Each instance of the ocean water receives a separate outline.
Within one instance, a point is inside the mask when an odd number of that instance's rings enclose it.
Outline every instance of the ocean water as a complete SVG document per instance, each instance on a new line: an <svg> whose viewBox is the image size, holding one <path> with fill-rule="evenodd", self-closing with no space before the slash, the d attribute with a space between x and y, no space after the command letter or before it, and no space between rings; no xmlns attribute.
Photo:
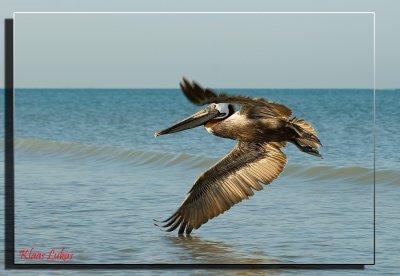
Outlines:
<svg viewBox="0 0 400 276"><path fill-rule="evenodd" d="M286 105L293 110L293 115L310 123L314 126L323 145L321 149L322 159L302 153L292 144L283 149L288 158L288 164L280 177L250 199L242 202L193 232L191 237L178 237L176 232L166 233L153 225L153 219L164 219L170 216L179 206L198 175L230 151L236 142L210 135L201 127L172 135L153 137L153 132L167 127L200 109L188 102L179 90L53 89L22 89L15 92L15 131L16 251L16 263L39 263L55 261L23 260L18 250L34 248L35 253L63 249L74 256L68 263L329 263L374 263L373 197L374 171L374 99L372 90L229 90L229 93L260 97ZM400 108L397 91L376 91L376 142L377 266L368 266L362 274L389 273L396 271L399 254L395 244L398 240L400 197L400 149L396 145L399 138L398 123ZM292 273L285 271L268 271L273 274ZM342 271L341 275L352 275L355 271Z"/></svg>

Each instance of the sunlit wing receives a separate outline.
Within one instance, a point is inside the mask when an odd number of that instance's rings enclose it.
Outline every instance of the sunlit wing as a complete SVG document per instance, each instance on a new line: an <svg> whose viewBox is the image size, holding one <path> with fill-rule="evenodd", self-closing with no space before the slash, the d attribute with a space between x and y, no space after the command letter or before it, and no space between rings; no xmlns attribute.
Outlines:
<svg viewBox="0 0 400 276"><path fill-rule="evenodd" d="M292 115L292 111L286 106L276 103L269 102L260 98L253 98L242 96L238 96L223 94L217 94L210 89L205 89L195 82L190 82L184 78L180 84L181 89L187 98L194 104L200 106L212 103L229 103L241 106L240 114L246 114L251 117L270 117L288 119Z"/></svg>
<svg viewBox="0 0 400 276"><path fill-rule="evenodd" d="M282 171L286 163L286 157L278 147L284 144L274 143L266 143L260 144L239 142L233 150L225 157L201 175L197 180L189 192L186 198L178 209L171 217L164 221L168 231L172 231L179 227L179 235L185 232L189 235L192 229L197 229L204 223L228 210L234 205L248 198L254 194L253 190L263 190L262 184L268 184L278 177Z"/></svg>

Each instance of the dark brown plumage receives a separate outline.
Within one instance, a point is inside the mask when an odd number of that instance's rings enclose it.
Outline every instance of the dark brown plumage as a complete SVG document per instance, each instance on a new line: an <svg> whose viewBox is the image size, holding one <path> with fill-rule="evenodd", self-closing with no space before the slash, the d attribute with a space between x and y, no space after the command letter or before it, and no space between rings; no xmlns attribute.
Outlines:
<svg viewBox="0 0 400 276"><path fill-rule="evenodd" d="M254 194L253 190L258 191L263 189L262 184L269 184L280 175L287 161L285 154L279 149L285 146L287 142L291 142L304 152L320 157L318 150L320 143L313 127L301 120L295 118L291 119L292 111L284 105L269 102L263 99L217 94L209 89L204 89L195 82L191 83L184 78L180 85L185 96L194 104L200 106L207 104L212 104L205 109L169 128L156 134L156 136L184 130L183 125L188 124L188 128L194 127L192 119L208 115L209 121L200 121L210 133L220 137L238 140L237 146L220 161L199 176L182 204L174 214L163 222L168 231L172 231L178 228L178 234L190 234L193 229L197 229L209 220L223 213L242 200L247 199ZM222 106L214 105L220 103L229 104L229 111L221 112ZM232 104L240 106L240 111L234 114Z"/></svg>
<svg viewBox="0 0 400 276"><path fill-rule="evenodd" d="M183 80L180 84L181 89L187 98L195 105L200 106L207 104L214 103L227 103L236 104L241 106L240 113L243 115L247 114L254 116L278 118L289 118L293 112L290 109L283 105L275 103L268 102L263 99L259 98L254 99L249 97L228 95L226 94L222 94L216 95L212 90L208 89L203 89L200 85L195 82L191 83L183 77Z"/></svg>

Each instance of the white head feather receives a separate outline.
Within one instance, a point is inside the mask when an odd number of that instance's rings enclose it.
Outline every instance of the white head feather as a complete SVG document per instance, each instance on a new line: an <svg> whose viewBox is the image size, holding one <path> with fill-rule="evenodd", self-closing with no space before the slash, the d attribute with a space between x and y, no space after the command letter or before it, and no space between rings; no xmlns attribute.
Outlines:
<svg viewBox="0 0 400 276"><path fill-rule="evenodd" d="M217 106L215 107L220 113L224 113L224 115L220 118L222 118L226 117L229 113L229 104L225 103L220 103L215 105Z"/></svg>

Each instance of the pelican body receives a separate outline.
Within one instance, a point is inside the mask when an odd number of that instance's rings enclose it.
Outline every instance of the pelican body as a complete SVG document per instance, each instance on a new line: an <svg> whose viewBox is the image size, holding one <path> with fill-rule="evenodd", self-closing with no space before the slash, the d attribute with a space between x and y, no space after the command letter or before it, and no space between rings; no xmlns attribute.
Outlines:
<svg viewBox="0 0 400 276"><path fill-rule="evenodd" d="M174 133L203 125L208 132L219 137L239 141L234 149L225 157L199 176L183 202L174 214L167 219L163 221L166 231L172 231L179 227L178 234L190 234L193 229L197 229L209 220L228 210L234 205L254 194L253 190L258 191L263 189L262 184L267 185L279 176L287 162L286 156L281 150L288 142L292 143L303 152L322 158L318 150L321 144L313 127L304 121L296 118L290 118L293 112L287 107L277 103L269 102L263 99L223 94L217 94L209 89L205 89L195 82L190 82L184 78L180 85L183 92L190 102L199 106L208 105L207 107L166 129L155 133L156 137L162 135ZM240 106L240 110L236 112L234 105Z"/></svg>

